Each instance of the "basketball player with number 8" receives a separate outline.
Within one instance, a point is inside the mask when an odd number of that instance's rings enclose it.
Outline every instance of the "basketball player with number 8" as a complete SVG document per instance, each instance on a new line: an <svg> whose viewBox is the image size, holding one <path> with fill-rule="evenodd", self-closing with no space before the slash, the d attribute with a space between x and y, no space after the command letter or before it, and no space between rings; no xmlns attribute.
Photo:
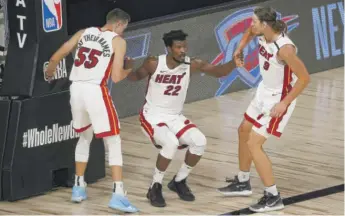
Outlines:
<svg viewBox="0 0 345 216"><path fill-rule="evenodd" d="M255 96L244 115L244 119L238 130L239 138L239 174L233 179L226 180L232 183L225 187L217 189L219 192L228 196L248 196L252 194L250 182L249 178L250 174L250 168L253 160L257 171L265 187L264 195L257 204L250 206L250 210L257 212L263 212L283 209L284 205L276 187L272 169L272 164L262 147L268 137L273 136L280 137L291 116L296 104L296 99L302 92L309 83L309 74L304 64L297 55L297 48L291 40L286 34L286 24L282 21L277 19L277 13L270 7L259 7L254 10L251 27L244 34L234 55L236 55L243 50L246 45L257 35L259 43L259 61L262 80L259 84Z"/></svg>

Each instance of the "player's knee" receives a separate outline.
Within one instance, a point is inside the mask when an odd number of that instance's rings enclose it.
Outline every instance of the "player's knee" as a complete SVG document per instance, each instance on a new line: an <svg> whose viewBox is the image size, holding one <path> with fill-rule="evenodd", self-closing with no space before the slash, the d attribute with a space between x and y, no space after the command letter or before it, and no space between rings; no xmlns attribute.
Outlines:
<svg viewBox="0 0 345 216"><path fill-rule="evenodd" d="M80 133L80 136L76 146L75 153L75 161L80 162L88 162L90 148L90 144L92 140L93 136L93 131L91 127L84 131L85 132Z"/></svg>
<svg viewBox="0 0 345 216"><path fill-rule="evenodd" d="M197 130L195 130L192 134L191 132L191 137L192 143L188 146L190 146L189 149L190 153L193 154L201 156L204 154L206 148L207 142L207 140L205 136L201 131Z"/></svg>
<svg viewBox="0 0 345 216"><path fill-rule="evenodd" d="M238 128L238 133L241 134L246 133L250 133L252 128L252 124L246 120L243 120L239 127Z"/></svg>
<svg viewBox="0 0 345 216"><path fill-rule="evenodd" d="M112 166L122 166L123 164L122 154L121 141L120 135L114 135L116 136L111 136L103 138L104 142L108 149L108 155L109 165Z"/></svg>
<svg viewBox="0 0 345 216"><path fill-rule="evenodd" d="M164 158L171 159L173 158L177 150L179 143L178 139L175 137L173 138L167 139L163 146L162 144L162 148L160 152L160 153Z"/></svg>
<svg viewBox="0 0 345 216"><path fill-rule="evenodd" d="M262 150L262 145L261 145L259 140L253 137L250 137L248 141L247 140L247 145L249 150L252 155L255 155L255 153Z"/></svg>

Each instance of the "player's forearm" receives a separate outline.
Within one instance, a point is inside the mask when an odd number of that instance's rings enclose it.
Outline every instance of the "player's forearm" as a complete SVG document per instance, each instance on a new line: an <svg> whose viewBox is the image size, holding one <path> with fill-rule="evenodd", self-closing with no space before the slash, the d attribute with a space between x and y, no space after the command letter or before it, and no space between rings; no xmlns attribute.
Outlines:
<svg viewBox="0 0 345 216"><path fill-rule="evenodd" d="M236 67L236 66L233 60L231 60L231 61L225 64L216 66L210 70L210 74L213 76L217 77L217 78L226 76L233 71Z"/></svg>
<svg viewBox="0 0 345 216"><path fill-rule="evenodd" d="M114 75L112 77L113 82L116 83L122 81L124 79L131 73L132 69L126 69L128 70L123 70L119 73L114 73Z"/></svg>
<svg viewBox="0 0 345 216"><path fill-rule="evenodd" d="M133 81L138 81L139 80L138 76L136 72L131 72L127 77L128 80Z"/></svg>
<svg viewBox="0 0 345 216"><path fill-rule="evenodd" d="M247 47L245 46L253 39L255 35L252 32L251 28L249 28L244 34L236 50L241 51L245 48L243 47Z"/></svg>
<svg viewBox="0 0 345 216"><path fill-rule="evenodd" d="M283 100L284 103L288 105L289 104L297 98L307 86L309 84L310 80L309 76L308 76L298 79L294 86L290 92Z"/></svg>

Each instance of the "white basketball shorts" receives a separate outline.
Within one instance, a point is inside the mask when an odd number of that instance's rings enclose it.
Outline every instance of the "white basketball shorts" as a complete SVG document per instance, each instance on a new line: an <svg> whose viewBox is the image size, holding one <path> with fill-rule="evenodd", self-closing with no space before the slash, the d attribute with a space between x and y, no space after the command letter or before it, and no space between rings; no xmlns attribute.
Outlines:
<svg viewBox="0 0 345 216"><path fill-rule="evenodd" d="M182 149L187 148L189 144L183 139L183 136L187 131L194 132L194 130L199 130L193 123L182 114L178 115L174 115L154 114L155 115L145 113L145 111L141 110L139 118L141 124L142 130L147 137L149 137L153 144L158 148L162 148L162 145L168 144L169 140L168 137L169 135L173 136L177 138L180 144L177 149Z"/></svg>
<svg viewBox="0 0 345 216"><path fill-rule="evenodd" d="M73 126L76 132L80 133L92 126L96 137L101 138L114 135L118 135L120 132L120 124L116 110L111 97L109 93L108 88L104 86L82 82L73 82L70 87L70 102L73 121Z"/></svg>
<svg viewBox="0 0 345 216"><path fill-rule="evenodd" d="M263 85L259 85L256 93L254 98L251 102L244 115L245 119L253 124L253 130L263 136L267 138L271 135L278 137L280 137L292 114L296 104L296 99L288 106L286 111L281 117L277 118L270 117L270 112L274 105L280 102L290 91L292 87L291 85L287 86L282 90L274 90L265 88Z"/></svg>

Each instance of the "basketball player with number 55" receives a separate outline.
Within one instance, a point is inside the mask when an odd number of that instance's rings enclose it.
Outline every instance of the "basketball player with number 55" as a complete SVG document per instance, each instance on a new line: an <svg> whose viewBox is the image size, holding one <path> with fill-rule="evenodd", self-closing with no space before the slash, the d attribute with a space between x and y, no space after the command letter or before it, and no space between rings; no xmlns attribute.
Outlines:
<svg viewBox="0 0 345 216"><path fill-rule="evenodd" d="M185 201L194 201L195 198L188 186L186 180L193 167L196 165L204 153L206 146L206 139L203 133L197 128L195 124L185 117L182 112L192 74L200 72L203 72L210 76L219 77L225 76L238 66L242 66L241 54L237 55L233 60L225 64L215 66L205 61L198 59L187 57L187 34L180 30L176 30L168 33L164 34L163 40L168 51L167 55L161 55L157 57L148 57L140 67L129 75L128 78L133 81L140 80L148 77L148 83L145 103L140 113L140 120L142 129L144 133L160 151L156 163L153 179L148 191L147 196L152 206L159 207L165 207L166 203L162 193L162 182L165 172L177 149L182 149L188 147L184 162L177 174L168 185L169 189L177 193L180 198Z"/></svg>
<svg viewBox="0 0 345 216"><path fill-rule="evenodd" d="M291 116L296 104L296 99L309 83L309 74L304 64L297 55L297 47L286 34L286 24L282 21L277 19L277 13L270 7L259 7L254 10L251 27L244 34L234 55L242 51L249 42L256 36L258 36L259 46L259 57L260 71L262 79L257 89L255 96L244 115L244 119L241 124L238 130L239 138L239 172L228 186L218 189L218 191L227 196L250 196L252 192L249 178L252 161L254 162L256 169L265 187L264 196L259 200L257 204L250 206L250 210L257 212L263 212L283 209L284 205L276 187L272 169L272 165L268 157L262 147L268 137L273 136L280 137Z"/></svg>
<svg viewBox="0 0 345 216"><path fill-rule="evenodd" d="M109 207L126 212L136 212L139 210L129 202L124 192L122 178L122 164L123 166L120 132L120 125L116 110L108 89L107 84L110 77L116 83L124 79L131 71L131 69L123 70L126 50L126 42L121 36L130 21L130 16L125 12L119 9L114 9L107 14L107 22L102 28L92 27L79 31L56 52L51 58L46 73L47 80L50 80L54 75L57 64L74 49L77 48L73 67L70 76L72 83L70 87L70 100L74 130L81 134L75 150L76 169L75 184L72 190L72 202L80 202L87 199L86 186L84 179L84 175L89 156L90 145L94 133L97 138L103 138L105 144L108 148L109 154L109 163L112 172L113 186L113 192L112 197L109 203Z"/></svg>

